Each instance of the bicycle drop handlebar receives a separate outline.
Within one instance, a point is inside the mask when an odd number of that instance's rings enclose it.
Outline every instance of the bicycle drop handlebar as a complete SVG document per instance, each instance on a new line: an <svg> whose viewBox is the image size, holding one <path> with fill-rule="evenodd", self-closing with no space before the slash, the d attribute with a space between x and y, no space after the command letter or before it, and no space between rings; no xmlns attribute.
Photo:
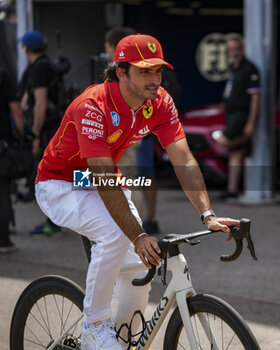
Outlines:
<svg viewBox="0 0 280 350"><path fill-rule="evenodd" d="M158 241L159 248L161 249L161 253L159 254L162 259L166 258L168 252L172 254L172 256L179 254L178 245L184 243L189 243L190 245L194 245L200 243L200 241L194 239L204 236L215 233L225 233L222 231L205 230L192 233L179 235L177 234L171 234L167 235L163 238ZM253 259L257 260L255 253L254 245L250 233L250 227L251 221L243 217L240 221L240 227L230 227L231 234L235 242L235 251L230 255L221 255L220 260L224 262L228 262L236 260L240 255L242 251L243 247L243 239L245 238L247 241L247 247L249 250ZM134 279L131 283L135 286L142 286L150 282L153 278L155 274L156 270L156 266L152 265L152 268L148 270L147 274L144 278L140 279ZM176 246L175 250L175 254L172 251L172 247Z"/></svg>

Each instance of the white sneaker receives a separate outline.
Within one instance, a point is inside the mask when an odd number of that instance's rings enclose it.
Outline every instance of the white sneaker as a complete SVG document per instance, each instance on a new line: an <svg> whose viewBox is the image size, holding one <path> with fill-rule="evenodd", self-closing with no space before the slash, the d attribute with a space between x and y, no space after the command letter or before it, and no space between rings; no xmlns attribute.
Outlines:
<svg viewBox="0 0 280 350"><path fill-rule="evenodd" d="M116 337L116 333L114 329L114 322L99 321L92 324L86 328L84 323L83 326L81 341L81 350L123 350L122 345L117 341Z"/></svg>

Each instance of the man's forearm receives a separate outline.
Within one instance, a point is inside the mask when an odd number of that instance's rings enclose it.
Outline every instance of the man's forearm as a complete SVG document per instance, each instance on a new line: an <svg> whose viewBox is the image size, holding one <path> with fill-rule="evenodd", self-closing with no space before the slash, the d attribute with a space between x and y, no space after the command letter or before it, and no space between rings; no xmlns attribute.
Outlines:
<svg viewBox="0 0 280 350"><path fill-rule="evenodd" d="M200 216L204 212L210 209L210 203L205 184L204 180L199 167L195 159L193 157L187 161L185 165L179 166L175 166L174 169L177 176L186 195L199 214Z"/></svg>
<svg viewBox="0 0 280 350"><path fill-rule="evenodd" d="M43 103L36 103L34 107L34 117L33 126L32 130L36 136L40 136L45 120L46 114L46 105Z"/></svg>
<svg viewBox="0 0 280 350"><path fill-rule="evenodd" d="M255 125L257 118L259 110L259 103L260 95L258 94L252 94L251 99L249 112L248 123L250 123L253 125Z"/></svg>
<svg viewBox="0 0 280 350"><path fill-rule="evenodd" d="M210 203L203 178L199 167L188 146L187 142L185 138L183 138L174 142L167 146L167 152L171 161L178 179L185 193L199 214L200 215L209 209L210 209Z"/></svg>
<svg viewBox="0 0 280 350"><path fill-rule="evenodd" d="M41 133L46 116L47 106L47 99L48 99L47 95L48 91L46 87L41 87L43 88L36 88L34 91L35 102L34 109L34 117L33 126L32 130L37 137L39 137Z"/></svg>
<svg viewBox="0 0 280 350"><path fill-rule="evenodd" d="M144 232L143 228L139 224L129 208L128 202L123 192L120 187L114 187L114 189L109 188L103 189L105 188L99 190L99 194L108 210L115 221L121 229L132 242L140 233Z"/></svg>

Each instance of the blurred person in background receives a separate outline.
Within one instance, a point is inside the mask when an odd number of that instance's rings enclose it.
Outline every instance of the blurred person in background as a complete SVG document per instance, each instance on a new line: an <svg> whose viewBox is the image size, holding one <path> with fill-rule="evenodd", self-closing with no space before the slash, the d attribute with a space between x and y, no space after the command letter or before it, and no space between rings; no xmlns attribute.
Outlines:
<svg viewBox="0 0 280 350"><path fill-rule="evenodd" d="M18 97L17 98L16 83L12 81L9 75L4 67L0 65L0 209L0 253L4 253L11 252L17 249L16 245L10 240L10 230L9 226L12 221L13 223L13 212L11 198L11 178L9 170L10 160L7 156L7 154L11 147L15 139L15 135L13 132L10 114L11 115L20 139L23 135L24 124L23 115Z"/></svg>
<svg viewBox="0 0 280 350"><path fill-rule="evenodd" d="M22 97L21 104L24 111L25 122L33 138L32 147L32 152L35 158L34 169L27 181L29 190L25 195L21 195L22 201L29 201L35 199L35 190L34 186L38 163L42 157L43 152L52 137L56 131L60 123L59 113L55 104L54 87L53 87L56 77L56 73L52 64L48 56L46 55L47 43L41 32L33 30L25 33L18 41L22 46L28 58L29 62L28 66L23 74L19 87L20 93ZM30 233L31 235L44 234L50 234L61 231L60 227L51 222L51 220L47 218L46 222L36 226Z"/></svg>
<svg viewBox="0 0 280 350"><path fill-rule="evenodd" d="M223 95L224 100L225 118L225 128L222 134L215 140L222 146L227 148L229 152L228 180L227 191L221 195L221 199L231 200L237 198L240 182L244 156L250 152L251 141L254 134L259 110L260 92L260 79L258 70L253 63L246 59L244 52L243 42L238 38L232 38L227 41L226 47L229 63L229 75L225 87Z"/></svg>
<svg viewBox="0 0 280 350"><path fill-rule="evenodd" d="M113 27L113 28L107 31L105 35L105 49L106 53L108 56L109 62L114 62L115 57L115 53L116 47L120 40L129 35L136 34L135 30L129 27Z"/></svg>

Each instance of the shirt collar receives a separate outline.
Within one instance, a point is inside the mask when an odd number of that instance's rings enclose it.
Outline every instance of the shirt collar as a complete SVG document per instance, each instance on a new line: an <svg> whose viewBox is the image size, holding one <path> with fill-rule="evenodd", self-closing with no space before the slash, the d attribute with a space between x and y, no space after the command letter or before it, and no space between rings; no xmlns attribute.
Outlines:
<svg viewBox="0 0 280 350"><path fill-rule="evenodd" d="M32 66L34 65L38 62L43 59L48 59L48 56L45 54L44 54L40 55L40 56L36 58L34 62L29 65L33 65Z"/></svg>
<svg viewBox="0 0 280 350"><path fill-rule="evenodd" d="M107 80L106 82L110 98L113 105L117 113L120 113L131 112L131 110L127 105L123 99L120 92L119 85L117 81L110 82ZM143 105L150 106L152 105L152 101L150 100L146 100ZM142 106L137 110L139 110L144 106Z"/></svg>

